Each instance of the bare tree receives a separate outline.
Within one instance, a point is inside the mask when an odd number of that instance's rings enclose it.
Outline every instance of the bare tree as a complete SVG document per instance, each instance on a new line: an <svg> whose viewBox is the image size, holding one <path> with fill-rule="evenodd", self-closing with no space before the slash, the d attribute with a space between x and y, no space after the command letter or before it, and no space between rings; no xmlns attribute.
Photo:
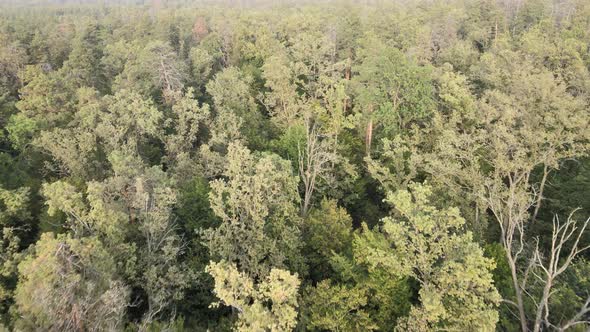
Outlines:
<svg viewBox="0 0 590 332"><path fill-rule="evenodd" d="M536 202L534 212L530 222L534 223L535 222L541 206L543 198L543 194L547 179L549 174L551 170L547 164L545 164L543 168L543 174L539 187Z"/></svg>
<svg viewBox="0 0 590 332"><path fill-rule="evenodd" d="M581 324L590 324L590 319L587 318L590 311L590 294L584 304L576 314L572 318L562 325L556 328L560 332L565 331L574 326Z"/></svg>
<svg viewBox="0 0 590 332"><path fill-rule="evenodd" d="M166 101L170 103L176 99L175 92L181 90L183 86L184 75L175 54L171 48L167 47L153 49L156 54L158 63L157 67L159 76L159 83L163 89L163 94Z"/></svg>
<svg viewBox="0 0 590 332"><path fill-rule="evenodd" d="M166 103L173 104L181 94L180 93L184 86L184 83L187 79L187 69L186 65L178 56L170 44L159 41L155 41L148 44L141 53L137 61L138 71L140 75L150 78L153 88L161 90Z"/></svg>
<svg viewBox="0 0 590 332"><path fill-rule="evenodd" d="M516 300L514 304L517 308L522 331L528 331L526 314L524 300L524 291L526 288L526 277L521 280L519 274L519 260L524 251L525 245L525 235L524 226L528 219L528 210L533 204L533 200L528 190L529 186L528 184L530 173L527 169L508 174L507 179L507 187L503 178L499 176L488 180L484 182L485 194L480 197L486 203L498 222L501 232L500 242L505 250L506 257L511 273Z"/></svg>
<svg viewBox="0 0 590 332"><path fill-rule="evenodd" d="M590 311L590 297L575 316L560 326L554 325L549 321L550 299L555 292L554 287L559 276L567 270L578 255L586 250L590 249L590 245L583 246L580 242L590 222L590 217L580 225L574 220L573 216L576 211L572 212L564 223L560 222L559 217L555 216L553 220L553 231L551 237L551 245L545 257L538 246L538 241L531 258L526 265L522 263L526 245L525 238L525 224L528 220L526 210L533 205L531 199L524 200L519 203L518 190L513 190L502 199L498 196L489 195L490 210L494 213L500 222L501 234L501 242L505 250L508 264L511 272L515 294L516 302L505 300L504 302L515 306L518 310L518 315L523 332L529 331L529 322L533 321L533 332L540 332L544 326L554 328L561 331L576 325L588 323L586 316ZM528 281L531 277L535 278L541 283L543 290L539 300L529 290ZM524 296L529 296L535 304L535 312L534 321L526 312L524 300ZM494 203L493 197L496 197L496 202L501 202L510 208L498 213L500 206ZM516 214L515 211L522 211Z"/></svg>
<svg viewBox="0 0 590 332"><path fill-rule="evenodd" d="M301 206L301 215L306 216L310 207L313 194L315 190L318 179L326 178L335 163L337 156L330 147L329 141L330 137L324 136L319 133L317 123L313 122L308 115L305 120L306 136L305 147L298 146L299 171L304 187L304 197Z"/></svg>
<svg viewBox="0 0 590 332"><path fill-rule="evenodd" d="M154 320L168 316L172 321L175 317L175 301L181 299L193 276L191 269L179 259L184 253L187 245L183 238L177 234L177 222L171 215L171 207L177 198L170 188L162 187L146 178L138 177L135 181L135 189L133 205L141 216L139 228L143 237L144 244L140 263L144 264L142 282L147 295L147 310L144 314L139 331L147 331Z"/></svg>
<svg viewBox="0 0 590 332"><path fill-rule="evenodd" d="M549 302L550 298L554 292L553 289L557 279L572 263L577 256L584 251L590 248L590 245L581 246L580 241L590 221L589 217L580 227L573 218L574 211L568 217L565 223L561 223L558 216L553 217L553 230L551 238L551 246L546 258L543 255L537 246L534 252L533 259L534 265L542 272L538 274L534 273L535 277L544 285L542 295L536 306L536 312L533 331L536 332L541 331L543 325L554 326L549 321ZM583 317L590 311L589 303L590 296L579 312L570 320L558 329L563 330L569 327L586 322ZM567 244L571 244L571 248L566 248Z"/></svg>

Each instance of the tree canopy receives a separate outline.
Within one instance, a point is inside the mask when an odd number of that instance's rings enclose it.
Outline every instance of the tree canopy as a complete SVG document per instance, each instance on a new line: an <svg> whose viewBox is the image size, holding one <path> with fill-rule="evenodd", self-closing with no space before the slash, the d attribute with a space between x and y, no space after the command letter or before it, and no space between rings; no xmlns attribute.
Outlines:
<svg viewBox="0 0 590 332"><path fill-rule="evenodd" d="M0 0L0 331L423 331L588 331L590 324L590 4L588 0L281 0Z"/></svg>

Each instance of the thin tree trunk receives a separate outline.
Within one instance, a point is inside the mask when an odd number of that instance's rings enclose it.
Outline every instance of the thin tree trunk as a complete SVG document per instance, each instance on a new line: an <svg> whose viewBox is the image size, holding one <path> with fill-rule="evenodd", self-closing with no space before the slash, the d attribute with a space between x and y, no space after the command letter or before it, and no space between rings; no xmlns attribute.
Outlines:
<svg viewBox="0 0 590 332"><path fill-rule="evenodd" d="M539 212L543 197L543 193L547 178L549 173L548 167L546 164L544 167L542 180L540 184L539 194L537 198L535 209L532 218L532 222L533 224L536 220L538 213Z"/></svg>
<svg viewBox="0 0 590 332"><path fill-rule="evenodd" d="M371 146L372 141L373 121L372 119L369 119L369 121L367 125L365 140L366 144L366 150L367 156L370 156Z"/></svg>
<svg viewBox="0 0 590 332"><path fill-rule="evenodd" d="M348 58L345 70L345 78L346 80L350 80L351 78L351 67L350 62L351 64L351 60L352 59Z"/></svg>
<svg viewBox="0 0 590 332"><path fill-rule="evenodd" d="M479 219L480 219L479 214L479 206L476 202L475 213L475 229L477 230L478 238L480 235L481 229Z"/></svg>
<svg viewBox="0 0 590 332"><path fill-rule="evenodd" d="M543 309L547 304L549 297L552 285L552 280L547 280L547 282L544 288L542 298L538 306L535 321L533 332L540 332L541 330L541 326L543 313Z"/></svg>
<svg viewBox="0 0 590 332"><path fill-rule="evenodd" d="M350 66L351 61L349 57L347 60L347 64L345 70L345 78L346 80L350 80L351 78L351 64ZM347 111L348 105L348 101L349 101L347 97L344 98L343 105L344 113L348 112Z"/></svg>
<svg viewBox="0 0 590 332"><path fill-rule="evenodd" d="M513 258L510 253L510 249L505 247L507 257L511 272L512 279L516 297L519 316L521 327L521 332L528 332L527 321L525 312L524 307L524 303L522 293L522 291L518 282L518 276L516 268L516 262L514 262Z"/></svg>
<svg viewBox="0 0 590 332"><path fill-rule="evenodd" d="M494 34L494 46L495 46L497 42L498 30L498 23L496 19L495 23Z"/></svg>
<svg viewBox="0 0 590 332"><path fill-rule="evenodd" d="M304 198L304 202L301 209L301 217L306 217L308 213L309 209L309 206L311 198L311 192L306 187Z"/></svg>

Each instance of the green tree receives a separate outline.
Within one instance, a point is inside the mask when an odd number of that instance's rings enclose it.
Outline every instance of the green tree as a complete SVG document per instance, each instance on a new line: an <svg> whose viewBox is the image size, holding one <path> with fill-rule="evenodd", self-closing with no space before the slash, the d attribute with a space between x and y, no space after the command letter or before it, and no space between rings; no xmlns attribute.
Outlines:
<svg viewBox="0 0 590 332"><path fill-rule="evenodd" d="M82 330L97 331L122 328L125 311L129 303L129 289L117 276L116 265L109 253L97 238L74 239L67 235L55 235L51 233L45 233L40 238L30 255L19 264L20 279L15 294L17 309L21 319L19 323L25 329L40 328L52 331L78 331Z"/></svg>
<svg viewBox="0 0 590 332"><path fill-rule="evenodd" d="M298 118L301 116L299 96L296 83L297 81L295 73L286 55L276 55L267 59L262 67L262 76L265 80L265 87L270 90L264 93L263 98L263 102L268 112L272 116L272 121L282 128L286 128L296 123Z"/></svg>
<svg viewBox="0 0 590 332"><path fill-rule="evenodd" d="M70 90L65 87L65 81L57 72L47 71L39 65L27 66L21 73L21 80L23 81L24 87L20 89L20 100L15 104L20 112L12 116L8 125L7 130L14 146L21 147L30 142L39 129L50 128L57 126L62 125L70 120L74 110L75 100L73 95L74 91Z"/></svg>
<svg viewBox="0 0 590 332"><path fill-rule="evenodd" d="M258 109L251 90L252 78L235 67L229 67L216 74L214 78L206 84L206 88L207 92L212 98L216 116L214 122L222 122L231 121L239 123L238 127L240 132L248 145L254 147L263 146L261 141L265 136L265 121ZM213 125L218 128L222 128L226 124L216 123ZM228 133L225 135L236 135L236 133ZM232 117L237 119L231 120Z"/></svg>
<svg viewBox="0 0 590 332"><path fill-rule="evenodd" d="M332 263L341 280L349 285L346 289L339 285L321 284L322 289L313 291L309 300L312 308L323 303L328 306L330 299L325 293L356 298L358 311L363 313L360 317L349 316L344 324L358 324L358 319L364 320L364 311L379 328L396 325L398 329L422 331L436 329L479 330L493 330L499 317L496 308L500 298L494 286L491 271L494 267L494 261L483 256L483 250L473 241L471 233L462 231L465 223L457 208L438 209L430 203L431 189L420 185L411 185L411 191L402 190L388 195L387 201L396 208L391 217L384 218L381 225L372 230L363 224L363 231L354 235L352 259L339 255L332 258ZM339 322L338 314L343 307L336 311L317 311L311 314L311 324L318 322ZM416 304L409 308L411 296L409 282L417 284Z"/></svg>
<svg viewBox="0 0 590 332"><path fill-rule="evenodd" d="M30 189L26 187L22 187L15 190L9 190L5 189L0 186L0 287L0 321L6 321L5 315L13 301L13 295L17 279L17 267L20 257L20 249L23 244L23 237L27 235L30 231L30 220L31 216L30 207Z"/></svg>
<svg viewBox="0 0 590 332"><path fill-rule="evenodd" d="M530 61L521 59L518 52L499 49L497 54L491 53L484 55L474 73L486 89L478 103L480 110L475 117L471 117L473 125L467 130L456 123L456 117L442 118L437 123L438 140L437 147L424 163L435 180L454 190L467 192L471 202L475 202L484 211L489 208L500 229L500 241L505 249L512 276L522 331L528 330L524 298L524 292L519 285L522 253L527 240L524 233L525 223L534 219L543 200L544 187L549 173L559 167L561 160L586 155L588 150L587 110L582 99L570 95L562 81L546 69L536 69ZM543 168L539 182L532 182L532 175L537 167Z"/></svg>
<svg viewBox="0 0 590 332"><path fill-rule="evenodd" d="M101 66L105 79L107 80L110 88L118 75L123 72L128 61L132 61L135 52L139 52L139 47L137 41L133 42L129 42L125 40L118 40L118 41L106 44L103 51L103 55L101 59Z"/></svg>
<svg viewBox="0 0 590 332"><path fill-rule="evenodd" d="M334 273L332 273L333 278L322 281L314 287L307 287L305 295L305 305L302 309L302 315L306 324L320 329L338 323L349 328L360 326L367 330L375 330L388 329L396 325L399 318L405 316L409 311L412 298L412 289L407 277L394 276L389 270L369 265L365 252L360 251L361 245L357 245L357 234L353 239L352 253L334 253L330 259L330 264ZM385 249L388 245L382 237L372 233L365 236L365 243L370 242L376 246L381 246ZM348 299L351 302L341 303L334 302L337 298Z"/></svg>
<svg viewBox="0 0 590 332"><path fill-rule="evenodd" d="M497 39L501 33L507 32L508 27L506 18L497 2L490 0L484 0L471 3L465 8L466 12L465 19L460 27L459 32L465 40L472 42L480 52L489 49Z"/></svg>
<svg viewBox="0 0 590 332"><path fill-rule="evenodd" d="M344 208L338 206L336 200L323 199L318 208L314 209L304 221L303 226L303 238L306 244L305 249L305 255L309 263L311 277L316 280L320 280L329 276L330 272L329 266L330 258L335 254L343 254L350 253L352 242L352 219ZM330 242L325 240L330 238Z"/></svg>
<svg viewBox="0 0 590 332"><path fill-rule="evenodd" d="M103 174L102 168L105 166L100 157L101 149L95 129L96 123L88 124L80 123L81 118L90 112L95 112L102 107L102 104L97 91L92 88L80 88L77 93L78 102L77 109L69 126L52 128L40 132L38 136L32 142L34 146L50 155L52 160L46 162L45 167L57 174L63 176L72 176L79 179L88 179L99 177ZM71 124L78 124L75 127Z"/></svg>
<svg viewBox="0 0 590 332"><path fill-rule="evenodd" d="M316 287L309 288L305 298L308 299L304 304L304 309L307 321L306 329L315 330L342 331L369 331L376 330L379 328L372 319L367 309L368 301L367 290L359 287L349 288L345 286L335 285L331 285L330 281L326 280L319 282Z"/></svg>
<svg viewBox="0 0 590 332"><path fill-rule="evenodd" d="M193 96L194 89L189 88L184 94L176 99L177 100L172 107L171 112L165 121L167 132L163 137L166 151L166 162L174 169L169 173L174 173L186 179L191 178L196 172L194 169L197 164L195 160L195 153L192 153L199 142L199 137L203 141L202 129L208 124L210 115L209 105L205 104L200 106L197 100Z"/></svg>
<svg viewBox="0 0 590 332"><path fill-rule="evenodd" d="M66 81L68 85L72 86L72 90L82 87L93 87L102 91L105 91L105 77L101 61L103 55L102 48L103 50L102 42L99 37L100 29L95 23L86 23L77 31L76 36L72 44L72 50L58 74Z"/></svg>
<svg viewBox="0 0 590 332"><path fill-rule="evenodd" d="M27 62L27 57L26 50L19 43L13 42L4 34L0 34L0 42L3 46L0 49L0 111L9 103L13 103L15 100L17 95L17 91L21 86L22 83L18 73L23 70Z"/></svg>
<svg viewBox="0 0 590 332"><path fill-rule="evenodd" d="M355 92L355 104L359 108L358 113L362 119L360 124L365 133L365 138L367 155L370 155L372 141L374 135L379 139L385 137L390 137L395 134L408 129L411 124L424 119L434 110L433 90L429 68L419 66L410 60L399 50L389 47L374 37L370 37L366 41L359 56L362 62L358 67L359 74L352 79Z"/></svg>
<svg viewBox="0 0 590 332"><path fill-rule="evenodd" d="M184 292L193 277L193 270L186 264L184 256L186 243L178 233L177 221L171 212L176 202L176 193L173 180L158 166L148 167L129 150L123 151L118 150L108 156L114 172L113 176L101 182L89 182L87 193L91 207L89 216L94 219L109 236L107 240L114 256L119 255L126 263L130 280L145 292L145 302L147 306L142 318L142 326L147 326L156 320L166 320L174 315L176 304L184 298ZM132 240L131 244L125 244L126 240Z"/></svg>
<svg viewBox="0 0 590 332"><path fill-rule="evenodd" d="M142 326L148 326L157 319L165 319L174 312L175 303L183 298L185 289L189 286L193 271L183 262L183 256L186 245L177 233L178 227L172 215L172 209L176 201L176 195L173 187L173 182L159 166L149 167L145 166L139 157L132 154L131 150L117 150L110 154L109 158L114 174L101 182L95 181L88 182L85 196L70 184L60 181L44 185L43 193L46 197L50 215L60 210L67 215L66 225L69 230L78 237L88 235L100 237L111 256L123 265L122 273L131 283L145 292L146 309L142 318Z"/></svg>
<svg viewBox="0 0 590 332"><path fill-rule="evenodd" d="M274 268L270 270L269 274L256 283L248 274L239 271L232 264L222 261L218 263L211 262L207 268L207 272L212 275L215 282L215 292L220 302L213 305L223 304L235 308L238 312L238 319L236 327L237 331L286 331L293 330L297 323L297 310L298 306L297 295L300 283L297 274L292 274L288 271Z"/></svg>
<svg viewBox="0 0 590 332"><path fill-rule="evenodd" d="M290 163L275 155L269 154L257 156L239 144L233 143L229 146L223 178L211 182L210 203L215 214L222 221L217 227L204 230L204 237L213 259L225 260L236 264L238 268L249 276L257 277L266 275L272 267L282 268L287 267L295 271L303 271L303 265L300 249L300 230L301 220L297 214L296 205L299 201L297 190L297 177L293 175Z"/></svg>
<svg viewBox="0 0 590 332"><path fill-rule="evenodd" d="M146 147L150 139L161 138L162 130L163 114L159 111L151 100L143 97L137 93L125 90L121 90L112 96L105 96L103 100L104 104L103 108L89 108L81 114L86 125L94 127L96 133L104 147L107 153L120 149L121 146L137 149L144 146L144 149L135 150L141 153Z"/></svg>
<svg viewBox="0 0 590 332"><path fill-rule="evenodd" d="M407 275L417 280L420 286L419 295L419 305L413 306L408 317L400 321L397 327L406 330L416 330L444 328L463 330L494 330L498 317L496 307L500 299L494 286L490 270L494 269L494 262L483 256L483 250L473 241L471 233L462 231L465 221L459 214L459 210L455 208L438 209L429 202L431 194L430 188L414 184L409 191L400 191L388 195L387 201L394 206L398 216L385 217L379 230L394 249L388 252L381 247L375 248L369 243L359 249L367 252L368 265L383 266L394 275Z"/></svg>
<svg viewBox="0 0 590 332"><path fill-rule="evenodd" d="M197 89L197 91L200 95L204 94L205 84L210 80L213 75L218 69L219 65L218 64L219 59L217 59L207 50L200 47L195 47L190 50L189 57L191 68L192 78Z"/></svg>
<svg viewBox="0 0 590 332"><path fill-rule="evenodd" d="M122 73L116 78L115 83L116 89L129 89L139 93L146 97L150 97L163 98L166 103L173 103L177 94L175 93L182 89L187 79L187 71L186 64L178 56L171 46L167 43L159 41L153 41L144 46L136 56L128 60Z"/></svg>

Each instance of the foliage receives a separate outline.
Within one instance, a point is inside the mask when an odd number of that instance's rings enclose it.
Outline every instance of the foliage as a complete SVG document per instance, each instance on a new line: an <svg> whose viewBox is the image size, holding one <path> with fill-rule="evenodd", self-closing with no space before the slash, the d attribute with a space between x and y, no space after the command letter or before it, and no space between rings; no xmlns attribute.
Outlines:
<svg viewBox="0 0 590 332"><path fill-rule="evenodd" d="M386 267L394 275L409 276L418 280L420 286L419 297L420 305L412 308L409 316L397 326L403 329L418 330L436 328L488 330L493 330L498 319L495 308L500 298L494 286L490 271L494 266L493 261L484 257L482 249L474 243L469 232L462 234L461 229L465 223L457 208L437 209L429 204L430 188L421 186L411 186L411 192L401 191L388 195L387 200L394 205L402 220L395 217L384 218L380 230L388 241L395 249L393 254L383 253L381 248L362 248L369 251L367 258L370 265Z"/></svg>
<svg viewBox="0 0 590 332"><path fill-rule="evenodd" d="M208 248L213 258L222 259L235 264L249 276L258 277L266 275L273 266L280 267L289 266L299 271L303 268L299 248L300 235L299 229L301 222L296 213L297 193L297 178L293 176L289 163L274 155L255 156L248 149L238 144L232 143L228 150L228 161L223 174L226 179L215 180L211 182L210 202L212 210L222 221L218 227L205 230L204 234Z"/></svg>
<svg viewBox="0 0 590 332"><path fill-rule="evenodd" d="M268 275L257 284L244 273L240 272L232 265L223 261L219 263L211 262L206 270L212 275L215 281L215 293L222 303L238 310L238 316L237 331L258 331L262 330L275 331L291 330L296 326L297 308L297 294L300 282L296 274L292 275L287 271L279 269L272 269Z"/></svg>
<svg viewBox="0 0 590 332"><path fill-rule="evenodd" d="M329 275L329 259L336 253L345 253L351 251L352 239L352 219L344 208L338 207L336 201L324 199L321 202L319 207L311 212L304 222L303 238L306 244L305 251L309 266L311 277L316 280L323 279ZM331 239L327 243L325 239Z"/></svg>
<svg viewBox="0 0 590 332"><path fill-rule="evenodd" d="M315 287L310 289L306 297L310 299L310 303L305 303L309 321L306 327L311 330L348 331L367 331L376 330L377 326L373 323L369 314L364 308L366 307L368 302L366 290L362 288L357 288L349 289L345 286L336 285L332 286L329 280L323 280Z"/></svg>
<svg viewBox="0 0 590 332"><path fill-rule="evenodd" d="M33 252L19 264L19 271L24 277L20 280L15 293L15 300L21 314L23 327L32 327L36 326L46 329L66 331L77 331L81 329L96 331L107 329L116 329L122 326L125 309L128 305L129 289L117 278L115 262L97 238L74 239L67 235L55 235L51 233L44 233L36 244Z"/></svg>
<svg viewBox="0 0 590 332"><path fill-rule="evenodd" d="M196 331L263 330L360 331L502 330L537 331L588 330L588 285L590 189L590 4L586 0L310 1L228 1L3 0L0 5L0 329L20 331Z"/></svg>

